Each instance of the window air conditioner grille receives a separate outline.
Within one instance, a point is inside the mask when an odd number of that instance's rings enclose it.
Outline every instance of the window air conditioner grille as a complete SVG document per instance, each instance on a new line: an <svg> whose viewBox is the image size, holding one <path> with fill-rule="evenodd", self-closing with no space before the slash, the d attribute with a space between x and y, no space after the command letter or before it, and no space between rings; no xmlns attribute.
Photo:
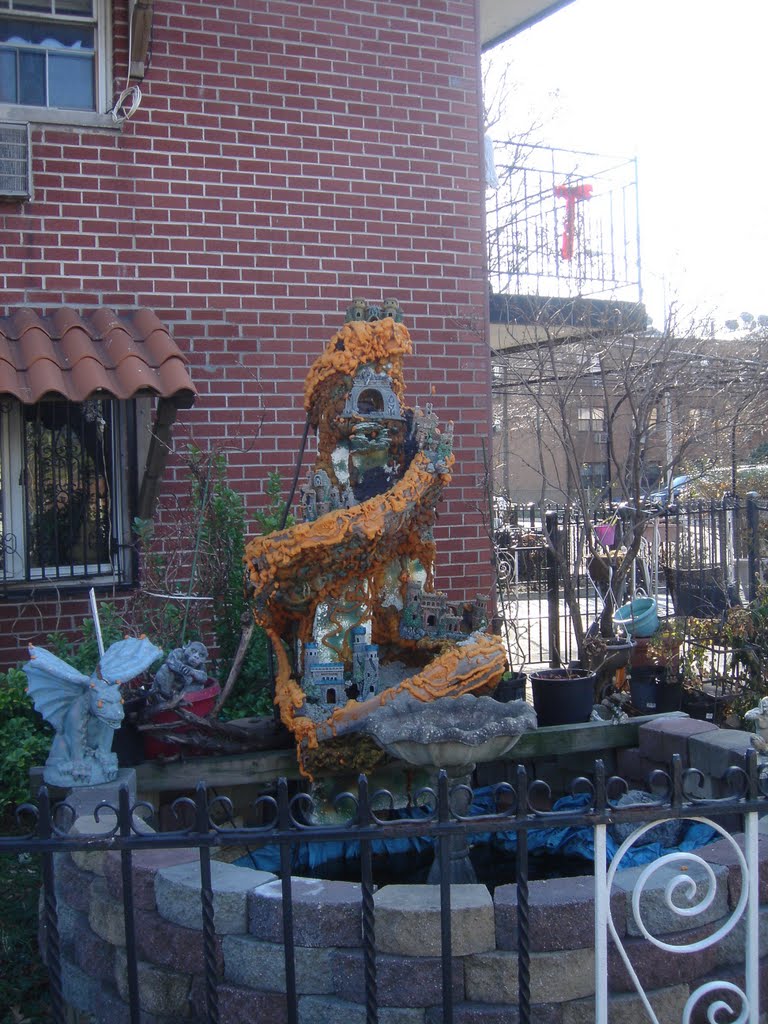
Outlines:
<svg viewBox="0 0 768 1024"><path fill-rule="evenodd" d="M30 185L29 128L28 124L4 123L0 122L0 198L29 198L31 193Z"/></svg>
<svg viewBox="0 0 768 1024"><path fill-rule="evenodd" d="M594 432L593 437L595 443L600 444L607 444L608 440L608 432Z"/></svg>

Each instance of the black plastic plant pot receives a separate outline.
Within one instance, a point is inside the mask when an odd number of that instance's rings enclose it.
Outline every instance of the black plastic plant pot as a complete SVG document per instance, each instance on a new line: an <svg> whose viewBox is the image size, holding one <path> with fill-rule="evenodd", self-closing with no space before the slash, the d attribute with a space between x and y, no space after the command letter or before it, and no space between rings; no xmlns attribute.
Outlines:
<svg viewBox="0 0 768 1024"><path fill-rule="evenodd" d="M508 678L502 679L493 695L494 699L501 702L506 702L525 699L526 674L521 672L508 673Z"/></svg>
<svg viewBox="0 0 768 1024"><path fill-rule="evenodd" d="M675 567L665 567L666 580L676 614L694 617L713 617L725 611L729 607L739 604L737 586L726 582L723 573L719 566L705 566L697 568L683 569Z"/></svg>
<svg viewBox="0 0 768 1024"><path fill-rule="evenodd" d="M681 708L692 718L717 724L721 713L722 702L712 695L700 690L684 690Z"/></svg>
<svg viewBox="0 0 768 1024"><path fill-rule="evenodd" d="M668 682L669 676L666 668L658 666L645 668L633 668L629 680L630 697L635 710L643 714L651 714L664 713L680 709L682 697L682 688L680 684Z"/></svg>
<svg viewBox="0 0 768 1024"><path fill-rule="evenodd" d="M568 668L554 668L531 673L530 677L533 694L533 701L539 726L550 726L585 723L589 721L594 704L597 674L586 669Z"/></svg>

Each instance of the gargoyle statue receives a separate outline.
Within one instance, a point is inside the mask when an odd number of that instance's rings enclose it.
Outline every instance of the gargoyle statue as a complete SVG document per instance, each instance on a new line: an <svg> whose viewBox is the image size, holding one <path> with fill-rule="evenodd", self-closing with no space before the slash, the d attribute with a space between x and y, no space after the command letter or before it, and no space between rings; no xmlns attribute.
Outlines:
<svg viewBox="0 0 768 1024"><path fill-rule="evenodd" d="M29 646L30 660L24 667L28 680L28 691L36 709L56 730L43 775L45 783L66 788L101 784L115 779L118 771L117 756L111 750L114 732L119 728L124 716L123 703L119 684L128 682L145 671L163 656L162 650L143 637L125 639L111 645L102 656L94 673L89 677L43 648Z"/></svg>
<svg viewBox="0 0 768 1024"><path fill-rule="evenodd" d="M187 691L204 689L208 684L208 674L206 666L208 658L208 651L205 645L198 641L191 641L183 647L172 650L163 664L156 672L150 694L153 699L159 702L167 701Z"/></svg>

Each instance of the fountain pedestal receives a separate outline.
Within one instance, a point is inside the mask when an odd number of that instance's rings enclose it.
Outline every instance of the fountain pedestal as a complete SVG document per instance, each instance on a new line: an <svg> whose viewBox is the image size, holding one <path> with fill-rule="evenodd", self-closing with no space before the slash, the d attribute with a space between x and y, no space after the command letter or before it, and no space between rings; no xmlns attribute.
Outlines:
<svg viewBox="0 0 768 1024"><path fill-rule="evenodd" d="M524 701L501 703L489 697L476 697L472 694L425 703L405 692L368 717L366 731L388 754L410 765L431 768L438 784L433 791L439 793L439 769L444 769L453 784L449 791L449 812L458 817L468 816L472 796L470 782L476 764L496 760L508 753L525 731L537 727L534 709ZM477 881L471 864L467 838L451 837L450 878L452 883ZM438 883L441 876L439 858L436 857L428 876L428 883Z"/></svg>
<svg viewBox="0 0 768 1024"><path fill-rule="evenodd" d="M471 781L475 765L471 764L452 769L445 769L448 776L449 796L450 807L457 817L468 817L472 799ZM467 834L458 834L450 838L449 879L450 884L477 883L477 876L470 858L470 847ZM427 884L439 884L441 880L441 867L440 858L436 855L427 876ZM433 786L437 793L439 781Z"/></svg>

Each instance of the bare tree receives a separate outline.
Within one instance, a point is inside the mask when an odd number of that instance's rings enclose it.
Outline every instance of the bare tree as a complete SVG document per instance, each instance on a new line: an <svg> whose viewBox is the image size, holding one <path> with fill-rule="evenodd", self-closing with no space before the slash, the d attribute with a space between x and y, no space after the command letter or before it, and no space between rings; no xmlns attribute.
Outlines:
<svg viewBox="0 0 768 1024"><path fill-rule="evenodd" d="M539 506L554 498L569 504L583 521L578 550L565 552L544 533L552 555L559 563L565 598L572 616L579 654L583 658L587 629L578 600L575 571L586 561L596 560L608 568L599 632L610 636L614 611L623 598L628 578L639 552L649 516L645 499L649 490L662 488L677 472L713 458L713 447L756 402L763 389L766 364L758 351L741 345L737 351L702 335L692 327L682 332L670 315L662 332L637 331L637 310L575 300L570 303L543 302L523 342L513 330L495 354L494 397L496 406L497 446L506 462L505 477L512 482L510 498L522 477L537 481ZM621 507L622 553L610 552L593 527L603 518L606 501Z"/></svg>

